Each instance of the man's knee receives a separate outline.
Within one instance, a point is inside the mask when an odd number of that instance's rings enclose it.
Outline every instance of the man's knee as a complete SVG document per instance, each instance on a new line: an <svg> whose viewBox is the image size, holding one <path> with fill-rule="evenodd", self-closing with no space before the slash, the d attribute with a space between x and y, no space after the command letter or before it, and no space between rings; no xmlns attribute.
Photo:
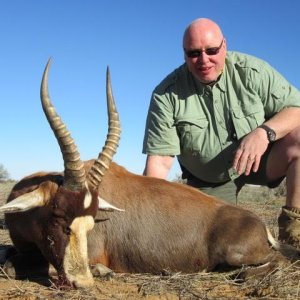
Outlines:
<svg viewBox="0 0 300 300"><path fill-rule="evenodd" d="M280 150L284 153L289 161L293 159L298 158L300 157L300 127L298 127L295 129L280 140L278 142L278 146Z"/></svg>
<svg viewBox="0 0 300 300"><path fill-rule="evenodd" d="M266 173L268 181L269 182L275 181L280 178L286 176L289 166L294 162L298 162L300 158L300 127L298 127L284 137L273 144L269 155L268 156L266 168Z"/></svg>

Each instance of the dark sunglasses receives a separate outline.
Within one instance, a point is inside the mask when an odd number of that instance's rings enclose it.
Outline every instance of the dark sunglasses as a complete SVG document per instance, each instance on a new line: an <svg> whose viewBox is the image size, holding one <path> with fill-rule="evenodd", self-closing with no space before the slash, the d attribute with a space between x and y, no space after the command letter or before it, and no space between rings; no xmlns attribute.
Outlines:
<svg viewBox="0 0 300 300"><path fill-rule="evenodd" d="M204 52L209 56L215 55L218 54L223 44L224 39L223 38L219 47L213 47L202 50L200 49L191 50L187 51L188 50L184 49L186 55L190 58L199 58L197 57L201 56L202 52Z"/></svg>

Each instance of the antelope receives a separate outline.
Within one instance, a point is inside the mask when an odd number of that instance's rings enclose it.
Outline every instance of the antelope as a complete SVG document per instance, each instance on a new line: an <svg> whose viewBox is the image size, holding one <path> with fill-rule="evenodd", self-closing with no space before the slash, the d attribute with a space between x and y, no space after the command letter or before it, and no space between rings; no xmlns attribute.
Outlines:
<svg viewBox="0 0 300 300"><path fill-rule="evenodd" d="M158 274L165 270L189 273L204 271L212 271L220 265L226 265L236 267L256 265L240 274L244 278L258 274L263 274L287 262L287 258L281 252L285 251L284 245L277 243L262 221L253 213L240 207L232 205L205 194L194 188L186 185L134 174L112 161L119 143L121 129L118 115L112 92L109 68L106 77L106 88L109 124L107 138L98 158L84 162L80 158L80 154L70 133L52 105L48 90L49 61L45 68L41 85L41 101L43 110L60 147L64 163L64 172L39 172L24 178L15 185L5 205L0 208L0 212L5 212L5 219L16 253L8 258L6 266L13 269L16 275L30 273L37 268L53 266L57 272L58 284L79 288L91 287L94 282L92 270L101 270L106 268L115 272L144 272Z"/></svg>

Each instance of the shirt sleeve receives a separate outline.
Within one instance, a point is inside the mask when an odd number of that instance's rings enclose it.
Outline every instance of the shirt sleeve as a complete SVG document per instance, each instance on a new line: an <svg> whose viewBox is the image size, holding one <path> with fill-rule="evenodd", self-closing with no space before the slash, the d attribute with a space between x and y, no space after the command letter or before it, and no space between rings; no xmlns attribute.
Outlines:
<svg viewBox="0 0 300 300"><path fill-rule="evenodd" d="M144 138L143 147L143 154L162 155L180 155L180 144L176 129L174 122L174 117L173 110L174 110L171 99L170 92L160 93L154 90L151 100L147 118Z"/></svg>
<svg viewBox="0 0 300 300"><path fill-rule="evenodd" d="M259 74L260 74L260 79L255 81L259 84L258 89L261 95L262 100L265 108L265 114L267 118L271 118L275 114L280 111L284 108L291 107L300 107L300 93L297 88L290 84L282 75L269 65L265 62L261 67Z"/></svg>

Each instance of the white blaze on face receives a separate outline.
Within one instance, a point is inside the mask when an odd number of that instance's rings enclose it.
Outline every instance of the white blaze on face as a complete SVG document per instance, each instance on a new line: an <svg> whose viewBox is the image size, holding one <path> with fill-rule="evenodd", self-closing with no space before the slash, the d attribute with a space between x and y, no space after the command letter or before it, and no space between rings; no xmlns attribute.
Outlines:
<svg viewBox="0 0 300 300"><path fill-rule="evenodd" d="M94 224L94 220L92 216L84 216L75 218L70 227L71 231L69 244L67 246L65 251L64 264L64 268L67 279L77 287L85 288L93 285L94 281L89 266L88 252L87 245L87 232L93 228Z"/></svg>

